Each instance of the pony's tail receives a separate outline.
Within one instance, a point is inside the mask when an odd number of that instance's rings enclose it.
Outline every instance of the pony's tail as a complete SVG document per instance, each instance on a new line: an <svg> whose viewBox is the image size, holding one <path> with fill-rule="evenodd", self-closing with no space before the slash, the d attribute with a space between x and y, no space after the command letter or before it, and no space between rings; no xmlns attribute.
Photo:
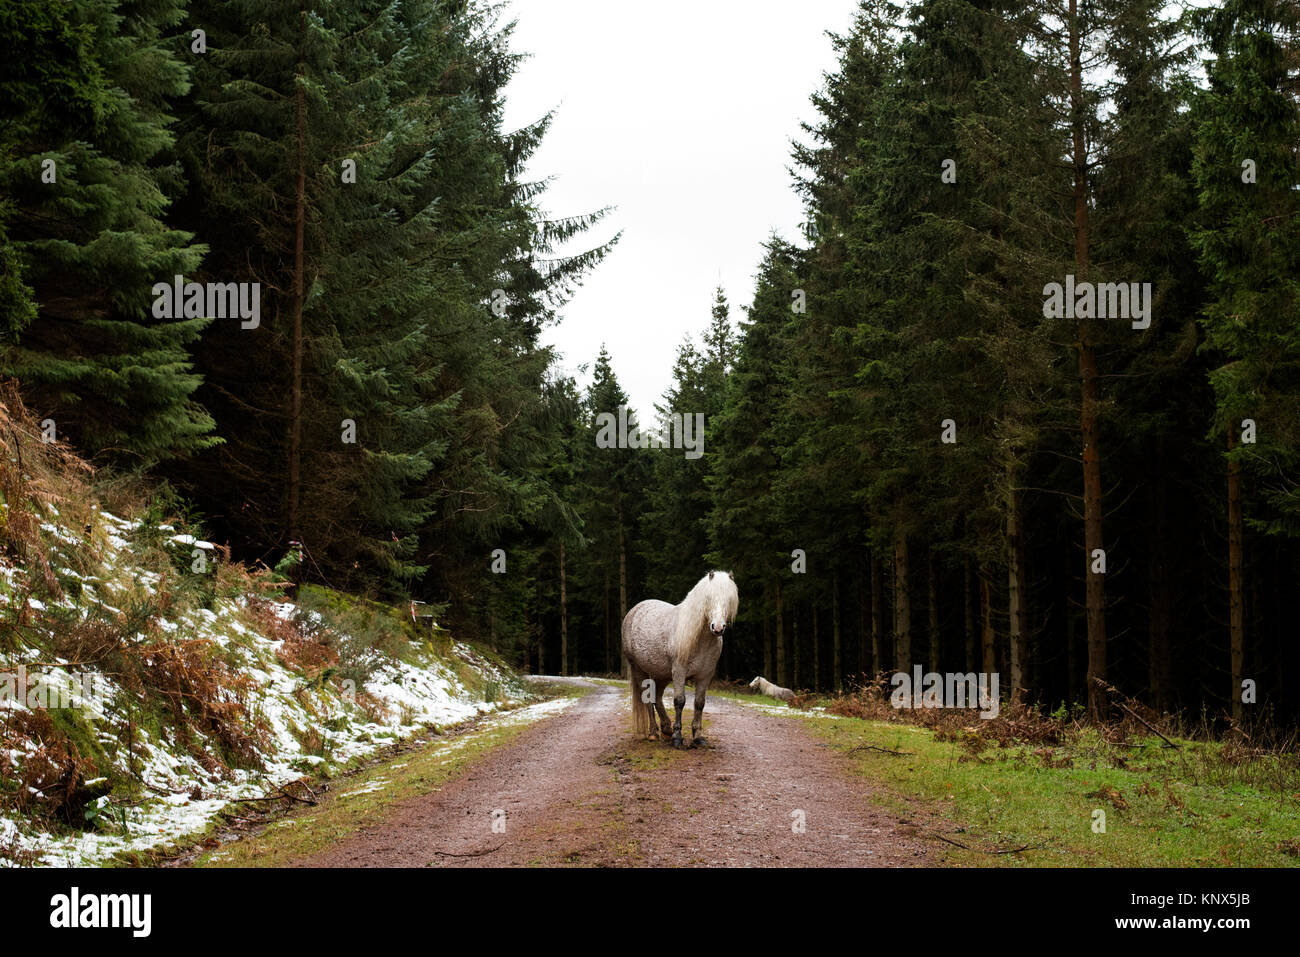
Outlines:
<svg viewBox="0 0 1300 957"><path fill-rule="evenodd" d="M645 705L641 700L641 682L646 676L629 663L629 668L632 710L637 734L642 736L649 735L649 716Z"/></svg>

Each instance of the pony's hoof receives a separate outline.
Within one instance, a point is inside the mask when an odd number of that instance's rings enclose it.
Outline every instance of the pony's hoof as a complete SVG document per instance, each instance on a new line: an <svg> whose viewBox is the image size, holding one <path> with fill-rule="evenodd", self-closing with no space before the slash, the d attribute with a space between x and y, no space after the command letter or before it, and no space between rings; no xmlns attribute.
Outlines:
<svg viewBox="0 0 1300 957"><path fill-rule="evenodd" d="M678 749L683 749L685 746L682 737L679 735L674 735L671 740L671 746Z"/></svg>
<svg viewBox="0 0 1300 957"><path fill-rule="evenodd" d="M708 744L707 739L701 736L697 736L693 738L691 747L696 748L707 748Z"/></svg>

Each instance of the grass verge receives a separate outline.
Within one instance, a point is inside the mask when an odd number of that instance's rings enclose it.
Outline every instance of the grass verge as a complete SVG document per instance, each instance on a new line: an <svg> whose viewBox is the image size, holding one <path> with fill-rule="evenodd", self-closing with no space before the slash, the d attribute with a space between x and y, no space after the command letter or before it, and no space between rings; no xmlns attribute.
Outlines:
<svg viewBox="0 0 1300 957"><path fill-rule="evenodd" d="M789 715L806 721L810 729L851 762L855 772L880 786L873 799L903 815L916 808L908 799L921 799L952 825L945 833L949 862L961 866L1204 867L1294 867L1300 864L1300 795L1246 783L1223 771L1222 743L1177 740L1177 751L1156 737L1135 737L1118 746L1091 729L1053 747L1013 743L1003 748L975 734L942 740L930 729L907 724L789 710Z"/></svg>

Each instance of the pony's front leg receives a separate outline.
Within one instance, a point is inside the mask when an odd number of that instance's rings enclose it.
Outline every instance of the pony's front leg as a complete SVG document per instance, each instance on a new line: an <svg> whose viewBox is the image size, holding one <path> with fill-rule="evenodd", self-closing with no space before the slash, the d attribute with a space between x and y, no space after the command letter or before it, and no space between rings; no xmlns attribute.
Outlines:
<svg viewBox="0 0 1300 957"><path fill-rule="evenodd" d="M707 688L712 678L700 681L698 678L695 686L692 728L692 747L707 747L707 740L701 735L702 721L706 700Z"/></svg>
<svg viewBox="0 0 1300 957"><path fill-rule="evenodd" d="M674 702L676 716L673 727L672 746L678 748L683 748L682 723L682 715L685 704L685 672L682 667L674 665L673 672Z"/></svg>

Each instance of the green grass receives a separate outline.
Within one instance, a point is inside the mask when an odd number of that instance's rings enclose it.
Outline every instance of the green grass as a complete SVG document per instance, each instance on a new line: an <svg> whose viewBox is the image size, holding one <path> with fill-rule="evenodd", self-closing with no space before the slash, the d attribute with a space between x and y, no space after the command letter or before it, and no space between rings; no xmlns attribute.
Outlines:
<svg viewBox="0 0 1300 957"><path fill-rule="evenodd" d="M1221 744L1180 741L1181 750L1166 748L1158 738L1134 739L1129 747L1111 745L1090 729L1060 747L979 745L937 740L932 731L908 724L804 714L810 728L834 748L846 754L859 774L882 786L876 800L899 812L916 811L906 796L920 797L939 817L935 824L946 837L980 851L947 846L952 863L981 866L1220 866L1283 867L1300 865L1300 794L1273 786L1271 768L1241 769L1224 760ZM1093 830L1095 811L1104 811L1105 833ZM868 746L906 752L902 756L873 750L852 750ZM992 854L1026 845L1032 848L1018 853Z"/></svg>

